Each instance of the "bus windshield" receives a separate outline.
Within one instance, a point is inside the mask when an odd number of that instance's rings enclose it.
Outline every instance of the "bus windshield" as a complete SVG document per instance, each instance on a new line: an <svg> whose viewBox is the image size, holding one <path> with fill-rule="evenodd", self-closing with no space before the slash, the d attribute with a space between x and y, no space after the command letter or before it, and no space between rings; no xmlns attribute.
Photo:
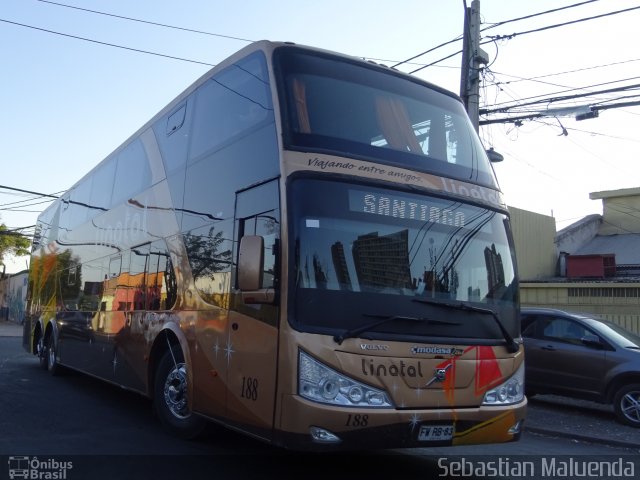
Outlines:
<svg viewBox="0 0 640 480"><path fill-rule="evenodd" d="M293 240L292 244L294 293L293 323L304 329L331 331L356 328L380 316L428 318L438 329L437 334L455 338L503 339L502 334L491 318L450 308L462 302L499 313L507 329L514 337L519 335L516 310L517 282L506 214L494 210L453 200L342 182L300 178L292 182L291 198ZM389 322L377 328L376 332L436 335L429 322L418 323ZM467 317L473 320L442 325L447 320Z"/></svg>
<svg viewBox="0 0 640 480"><path fill-rule="evenodd" d="M374 161L437 174L481 184L495 188L497 183L491 166L460 101L451 95L433 86L379 67L353 63L344 58L306 52L293 48L282 48L276 51L275 61L279 68L281 90L285 147L289 149L329 153Z"/></svg>

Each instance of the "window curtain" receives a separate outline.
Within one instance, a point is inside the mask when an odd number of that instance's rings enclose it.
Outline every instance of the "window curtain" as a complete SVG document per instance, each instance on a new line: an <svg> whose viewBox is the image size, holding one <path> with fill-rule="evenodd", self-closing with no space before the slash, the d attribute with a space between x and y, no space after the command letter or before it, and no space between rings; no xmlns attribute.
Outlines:
<svg viewBox="0 0 640 480"><path fill-rule="evenodd" d="M415 135L405 106L399 100L395 100L387 97L376 97L376 111L378 123L387 142L392 148L419 154L423 153Z"/></svg>
<svg viewBox="0 0 640 480"><path fill-rule="evenodd" d="M303 81L296 77L293 81L293 90L296 112L298 120L298 128L300 133L311 133L311 130L308 112L306 100L306 86Z"/></svg>

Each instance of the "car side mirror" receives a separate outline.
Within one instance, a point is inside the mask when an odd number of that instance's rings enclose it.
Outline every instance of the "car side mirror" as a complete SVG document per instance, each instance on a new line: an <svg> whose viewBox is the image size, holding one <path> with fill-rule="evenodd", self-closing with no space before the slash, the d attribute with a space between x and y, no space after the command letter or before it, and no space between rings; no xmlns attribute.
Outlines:
<svg viewBox="0 0 640 480"><path fill-rule="evenodd" d="M597 349L603 349L604 345L600 339L600 338L594 335L587 335L583 337L582 336L581 341L585 346Z"/></svg>

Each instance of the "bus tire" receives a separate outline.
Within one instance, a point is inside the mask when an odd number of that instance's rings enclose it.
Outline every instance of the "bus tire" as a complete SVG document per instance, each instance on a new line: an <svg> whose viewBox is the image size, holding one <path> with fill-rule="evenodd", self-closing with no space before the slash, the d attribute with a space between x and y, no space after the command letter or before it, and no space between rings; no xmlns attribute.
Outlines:
<svg viewBox="0 0 640 480"><path fill-rule="evenodd" d="M49 335L45 337L45 342L44 355L46 358L46 367L51 375L56 376L60 374L62 369L57 360L57 340L55 335L52 330Z"/></svg>
<svg viewBox="0 0 640 480"><path fill-rule="evenodd" d="M38 335L36 343L36 353L38 357L40 367L45 370L49 369L48 368L48 357L44 334L38 331Z"/></svg>
<svg viewBox="0 0 640 480"><path fill-rule="evenodd" d="M192 413L189 408L186 364L179 349L174 348L165 352L159 363L155 373L154 392L154 410L164 428L174 435L184 439L191 439L197 437L205 427L206 421L202 418Z"/></svg>

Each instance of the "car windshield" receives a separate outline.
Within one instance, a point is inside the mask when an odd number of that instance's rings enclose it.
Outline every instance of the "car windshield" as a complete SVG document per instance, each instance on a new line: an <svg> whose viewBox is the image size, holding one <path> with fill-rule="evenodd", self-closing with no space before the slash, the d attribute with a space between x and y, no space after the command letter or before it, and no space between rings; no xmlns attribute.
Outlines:
<svg viewBox="0 0 640 480"><path fill-rule="evenodd" d="M293 290L292 321L299 326L331 330L356 329L371 322L374 315L405 319L411 317L431 320L422 322L383 322L375 331L441 334L447 336L504 339L504 333L487 310L495 311L513 337L520 335L516 312L517 284L506 215L497 211L456 201L417 194L351 184L298 178L292 183L290 205L292 212L292 272ZM463 303L476 306L476 310L450 307Z"/></svg>
<svg viewBox="0 0 640 480"><path fill-rule="evenodd" d="M612 322L604 320L599 320L588 318L590 319L586 319L587 323L598 332L617 345L624 348L640 349L640 336L637 335Z"/></svg>

